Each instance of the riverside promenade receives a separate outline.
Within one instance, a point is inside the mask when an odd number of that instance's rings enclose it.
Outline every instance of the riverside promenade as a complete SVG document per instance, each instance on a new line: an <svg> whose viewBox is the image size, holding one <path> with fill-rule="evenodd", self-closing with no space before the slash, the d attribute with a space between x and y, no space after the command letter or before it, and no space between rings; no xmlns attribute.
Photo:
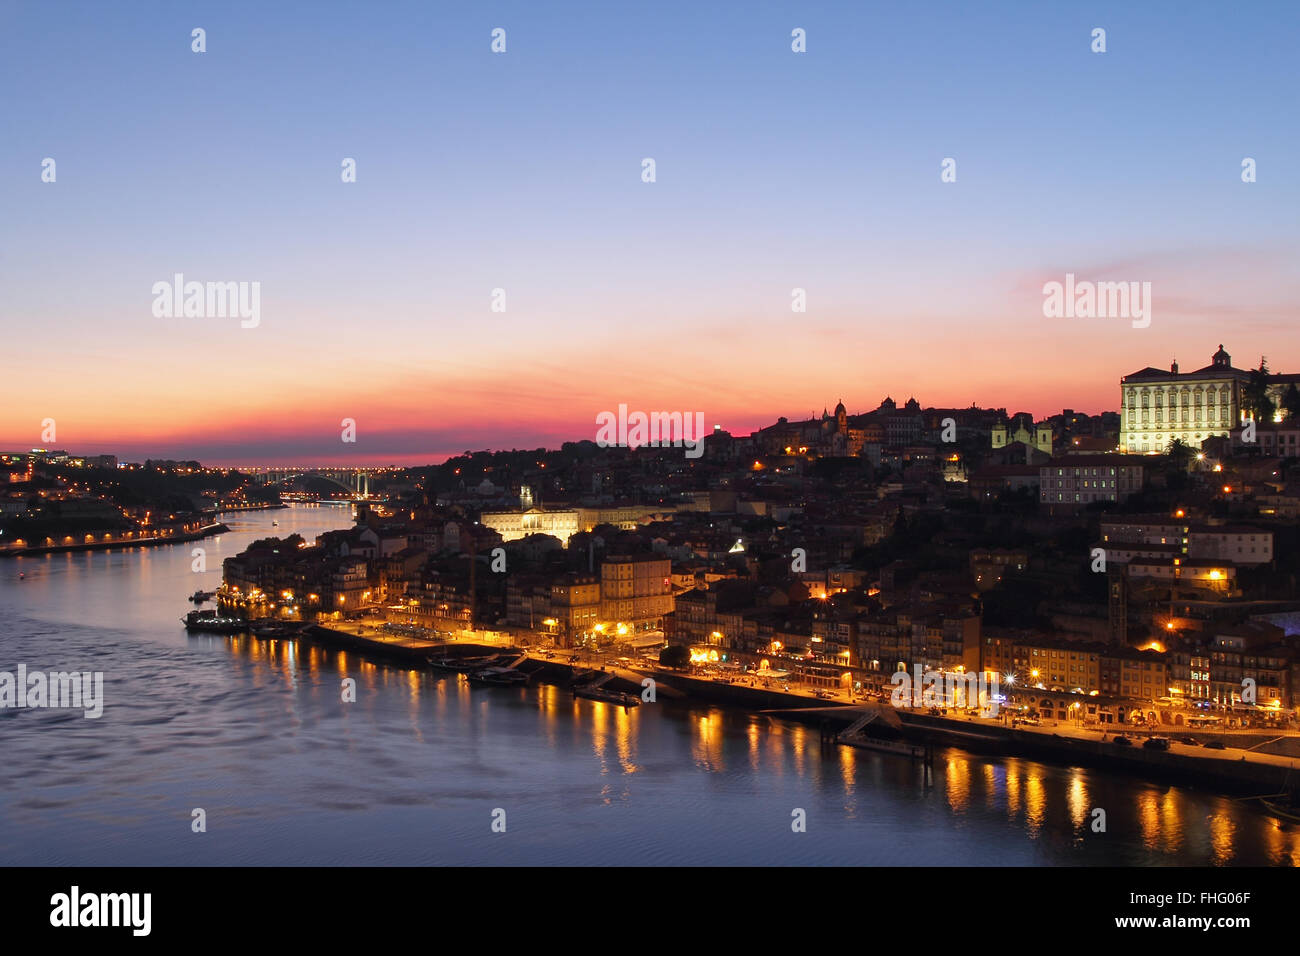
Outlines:
<svg viewBox="0 0 1300 956"><path fill-rule="evenodd" d="M612 674L611 688L631 693L640 693L644 678L651 675L649 671L623 667L608 663L599 664L572 653L518 649L507 637L494 636L491 632L465 632L473 637L457 637L444 640L434 640L385 629L373 622L335 622L328 625L314 625L303 630L303 636L321 645L414 666L425 666L431 657L456 657L516 651L521 658L519 669L540 680L568 684L576 674L592 670L602 670ZM658 683L655 693L671 699L687 696L671 686Z"/></svg>
<svg viewBox="0 0 1300 956"><path fill-rule="evenodd" d="M1025 758L1129 772L1148 780L1161 780L1237 794L1275 794L1300 784L1300 756L1300 736L1255 732L1189 732L1177 727L1152 731L1110 727L1102 729L1063 723L1010 728L1001 718L935 715L922 708L894 708L886 702L856 702L819 697L813 689L763 687L743 679L715 679L652 666L627 665L562 650L524 650L515 647L509 637L491 632L469 632L439 641L386 630L372 621L336 623L308 627L303 636L323 645L415 666L425 666L431 657L518 651L519 669L542 681L565 685L578 673L599 669L613 675L610 688L640 694L646 676L655 679L656 698L722 705L829 728L828 739L875 711L882 719L873 722L887 738L959 748L997 758ZM1177 735L1167 751L1142 747L1147 737ZM1130 747L1113 742L1117 732L1131 739ZM1204 747L1210 740L1224 743L1224 750ZM1196 745L1182 743L1177 737L1196 738Z"/></svg>
<svg viewBox="0 0 1300 956"><path fill-rule="evenodd" d="M890 724L896 719L899 738L946 744L989 755L1041 759L1059 763L1073 763L1126 772L1151 780L1164 780L1236 794L1266 795L1300 787L1300 759L1286 752L1300 743L1295 734L1183 732L1172 738L1168 729L1152 731L1110 727L1102 730L1063 723L1010 728L997 718L932 715L926 709L895 708L882 703L834 709L817 708L818 718L838 723L862 717L873 709L893 712ZM1171 738L1168 749L1148 749L1142 745L1150 736ZM1221 750L1204 746L1212 741L1225 744ZM1129 739L1129 745L1115 743L1117 735ZM1271 745L1285 752L1270 752L1260 748ZM1196 744L1181 742L1180 737L1198 740Z"/></svg>
<svg viewBox="0 0 1300 956"><path fill-rule="evenodd" d="M122 548L145 547L182 543L198 540L213 535L228 532L229 528L224 523L213 523L192 531L175 534L165 533L143 533L129 532L125 535L106 534L98 538L93 535L66 536L57 543L50 538L44 539L50 543L37 546L29 545L0 545L0 557L18 557L69 552L98 551Z"/></svg>

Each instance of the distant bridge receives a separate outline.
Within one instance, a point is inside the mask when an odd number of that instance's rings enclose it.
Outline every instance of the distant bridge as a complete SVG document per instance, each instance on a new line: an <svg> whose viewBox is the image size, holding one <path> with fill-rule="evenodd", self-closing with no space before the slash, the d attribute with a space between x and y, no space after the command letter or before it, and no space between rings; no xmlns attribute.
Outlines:
<svg viewBox="0 0 1300 956"><path fill-rule="evenodd" d="M325 481L348 493L351 497L364 498L370 496L370 477L384 469L376 468L345 468L335 467L317 468L295 467L260 467L240 469L245 473L250 475L257 484L265 485L282 483L308 477Z"/></svg>

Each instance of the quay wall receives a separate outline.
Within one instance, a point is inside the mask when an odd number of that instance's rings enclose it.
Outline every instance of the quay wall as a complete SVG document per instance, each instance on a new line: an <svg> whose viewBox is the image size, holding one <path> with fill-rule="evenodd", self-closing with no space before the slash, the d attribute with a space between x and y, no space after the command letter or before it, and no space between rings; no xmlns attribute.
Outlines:
<svg viewBox="0 0 1300 956"><path fill-rule="evenodd" d="M110 550L122 548L149 547L168 545L200 540L208 536L229 532L229 528L223 524L215 524L206 526L196 531L182 534L153 538L126 538L45 546L0 547L0 557L33 556L47 554Z"/></svg>
<svg viewBox="0 0 1300 956"><path fill-rule="evenodd" d="M1285 765L1246 759L1240 750L1185 752L1147 750L1136 737L1134 747L1121 747L1112 742L1058 735L1045 728L1019 729L903 710L896 712L902 727L896 730L880 722L867 726L866 735L956 747L984 755L1038 759L1064 765L1082 765L1129 773L1144 779L1211 788L1223 792L1251 794L1277 793L1286 788L1288 769ZM854 722L868 709L885 704L853 705L743 685L696 678L664 668L649 671L656 680L658 697L714 703L754 711L786 711L773 716L840 730ZM425 642L391 643L315 625L303 634L321 644L409 664L424 665L431 655L476 656L506 652L506 648L491 645ZM581 664L529 657L519 667L541 681L568 687L576 673L593 669ZM605 685L608 689L640 694L640 674L616 671L616 676ZM1196 734L1206 740L1220 735ZM1257 743L1236 738L1236 743Z"/></svg>

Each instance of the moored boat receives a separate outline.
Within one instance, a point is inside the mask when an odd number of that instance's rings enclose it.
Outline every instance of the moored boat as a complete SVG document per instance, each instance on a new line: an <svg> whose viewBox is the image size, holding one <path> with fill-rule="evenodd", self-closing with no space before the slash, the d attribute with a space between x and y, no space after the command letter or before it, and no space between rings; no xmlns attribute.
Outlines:
<svg viewBox="0 0 1300 956"><path fill-rule="evenodd" d="M867 736L863 734L836 737L838 742L854 747L915 758L921 757L924 753L925 747L920 744L900 739L893 739Z"/></svg>
<svg viewBox="0 0 1300 956"><path fill-rule="evenodd" d="M188 631L200 631L214 633L238 633L248 630L248 622L239 618L219 616L215 610L196 610L188 613L181 619Z"/></svg>
<svg viewBox="0 0 1300 956"><path fill-rule="evenodd" d="M302 629L302 624L295 622L286 622L270 620L260 620L252 622L248 625L253 637L259 639L285 639L297 636Z"/></svg>
<svg viewBox="0 0 1300 956"><path fill-rule="evenodd" d="M1300 806L1285 798L1278 798L1260 798L1260 802L1268 812L1284 820L1294 823L1300 823Z"/></svg>
<svg viewBox="0 0 1300 956"><path fill-rule="evenodd" d="M451 664L451 668L459 673L472 674L482 669L499 666L501 662L500 655L490 655L485 657L464 658L454 659Z"/></svg>
<svg viewBox="0 0 1300 956"><path fill-rule="evenodd" d="M452 655L442 655L440 656L430 656L426 659L429 665L434 669L446 672L470 674L484 668L497 667L503 663L500 655L494 655L475 657L459 657Z"/></svg>
<svg viewBox="0 0 1300 956"><path fill-rule="evenodd" d="M467 675L470 682L474 683L501 686L518 686L526 684L530 678L523 672L511 667L485 667L472 671Z"/></svg>
<svg viewBox="0 0 1300 956"><path fill-rule="evenodd" d="M573 696L612 704L625 707L632 707L639 706L641 700L639 696L597 687L588 687L578 686L573 689Z"/></svg>

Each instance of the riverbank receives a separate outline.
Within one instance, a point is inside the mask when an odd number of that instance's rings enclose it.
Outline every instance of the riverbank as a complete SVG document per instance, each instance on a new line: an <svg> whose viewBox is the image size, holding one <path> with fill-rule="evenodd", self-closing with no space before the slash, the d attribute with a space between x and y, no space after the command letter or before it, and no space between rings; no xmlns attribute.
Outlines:
<svg viewBox="0 0 1300 956"><path fill-rule="evenodd" d="M1276 794L1300 783L1290 777L1298 762L1287 754L1267 753L1239 746L1259 747L1254 734L1225 744L1224 749L1206 748L1205 743L1234 735L1209 734L1179 735L1198 738L1197 745L1173 740L1166 751L1142 746L1147 737L1167 734L1141 734L1121 728L1130 745L1117 744L1115 730L1102 731L1066 725L1010 728L995 719L933 715L925 711L894 708L884 703L853 706L806 708L782 716L842 732L872 712L877 716L861 730L868 744L872 740L894 740L954 747L990 757L1023 757L1067 766L1080 765L1127 773L1144 780L1174 783L1236 795ZM847 736L838 742L853 745L854 737Z"/></svg>
<svg viewBox="0 0 1300 956"><path fill-rule="evenodd" d="M532 678L564 687L570 686L575 675L594 669L577 661L562 659L553 653L551 657L517 648L508 642L434 641L389 632L367 625L334 626L314 625L303 630L302 636L322 646L361 654L413 666L426 666L432 657L471 657L489 654L514 654L521 658L517 667ZM607 686L611 689L640 694L645 673L606 665L601 669L613 675ZM655 691L666 697L680 699L688 695L669 686L661 685Z"/></svg>
<svg viewBox="0 0 1300 956"><path fill-rule="evenodd" d="M385 632L378 627L356 624L330 627L316 625L304 631L304 636L323 645L422 668L434 656L518 652L518 668L537 680L568 687L577 674L595 669L611 674L608 689L641 694L645 677L654 678L656 698L718 705L818 726L829 739L848 746L855 743L854 736L840 737L840 733L869 715L875 715L860 732L860 743L869 747L880 741L956 748L989 757L1020 757L1065 765L1083 765L1128 773L1140 778L1244 795L1279 793L1288 787L1296 760L1287 754L1241 749L1284 739L1279 735L1188 734L1204 743L1215 739L1225 744L1223 751L1174 741L1168 751L1143 748L1144 737L1125 731L1134 743L1129 747L1114 743L1115 732L1063 725L1010 728L997 719L933 715L921 710L897 709L883 703L854 704L820 699L811 694L752 686L738 681L703 678L661 668L620 667L612 663L592 664L564 651L528 652L507 642L435 641Z"/></svg>
<svg viewBox="0 0 1300 956"><path fill-rule="evenodd" d="M202 527L196 531L175 535L164 535L149 537L128 537L104 539L88 542L84 541L43 546L26 546L14 548L0 548L0 557L27 557L48 554L90 551L104 551L122 548L145 547L189 542L202 539L209 536L229 532L229 527L222 523L216 523Z"/></svg>

